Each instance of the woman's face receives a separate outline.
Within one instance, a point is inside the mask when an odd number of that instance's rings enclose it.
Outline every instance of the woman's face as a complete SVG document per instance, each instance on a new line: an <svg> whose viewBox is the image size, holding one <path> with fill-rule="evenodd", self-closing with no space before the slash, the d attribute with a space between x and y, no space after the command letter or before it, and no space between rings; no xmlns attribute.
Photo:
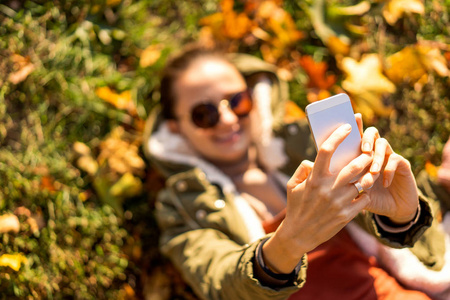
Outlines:
<svg viewBox="0 0 450 300"><path fill-rule="evenodd" d="M238 118L229 107L218 104L224 99L229 99L233 94L244 91L247 87L246 83L242 76L233 65L225 61L205 58L194 61L184 74L178 78L174 85L176 98L174 111L177 118L172 127L185 137L194 149L205 158L215 163L231 163L236 162L244 158L248 150L251 141L250 132L250 121L249 117ZM191 121L191 112L193 107L206 101L211 102L217 106L219 111L219 121L213 128L199 128Z"/></svg>

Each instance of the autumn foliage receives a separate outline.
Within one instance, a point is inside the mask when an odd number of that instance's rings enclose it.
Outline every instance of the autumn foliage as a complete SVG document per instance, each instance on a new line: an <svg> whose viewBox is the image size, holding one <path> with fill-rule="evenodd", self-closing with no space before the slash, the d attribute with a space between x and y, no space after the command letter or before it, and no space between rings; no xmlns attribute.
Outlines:
<svg viewBox="0 0 450 300"><path fill-rule="evenodd" d="M255 55L277 66L279 76L289 82L291 98L287 104L285 121L291 122L305 117L303 109L309 103L343 92L349 94L355 110L363 115L365 126L376 125L397 151L409 159L416 174L424 168L434 177L441 162L442 149L450 134L450 47L449 6L440 1L398 0L328 1L237 0L171 1L158 0L56 1L24 1L11 0L0 3L0 248L0 294L7 298L35 299L64 298L87 299L196 299L176 272L157 250L158 232L152 214L155 196L165 182L148 164L142 154L142 136L146 119L159 99L159 75L169 55L191 41Z"/></svg>

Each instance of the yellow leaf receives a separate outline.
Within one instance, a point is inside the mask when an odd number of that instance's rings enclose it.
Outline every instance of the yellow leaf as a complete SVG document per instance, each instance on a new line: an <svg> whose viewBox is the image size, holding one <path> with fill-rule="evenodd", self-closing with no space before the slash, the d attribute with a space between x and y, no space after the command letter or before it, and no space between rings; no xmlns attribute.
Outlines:
<svg viewBox="0 0 450 300"><path fill-rule="evenodd" d="M151 66L156 63L161 56L162 45L156 44L154 45L150 45L141 53L139 65L144 68Z"/></svg>
<svg viewBox="0 0 450 300"><path fill-rule="evenodd" d="M390 25L394 25L398 20L400 18L405 14L411 13L415 13L423 15L425 10L423 4L421 0L388 0L383 7L382 13L384 18Z"/></svg>
<svg viewBox="0 0 450 300"><path fill-rule="evenodd" d="M419 45L408 46L396 53L390 56L386 60L386 76L395 83L408 82L413 85L417 82L426 82L427 76L429 72L433 71L442 76L448 76L449 72L445 58L441 53L439 49L417 44Z"/></svg>
<svg viewBox="0 0 450 300"><path fill-rule="evenodd" d="M365 111L358 111L362 113L366 120L371 120L374 114L385 116L389 115L393 108L385 106L382 100L383 96L393 93L396 89L395 85L382 74L381 62L376 54L365 54L359 62L349 57L343 58L339 67L342 69L345 74L345 79L342 83L342 87L352 95L352 99L358 108Z"/></svg>
<svg viewBox="0 0 450 300"><path fill-rule="evenodd" d="M27 259L23 254L19 253L20 254L4 254L0 256L0 266L6 267L10 267L12 269L18 272L20 268L22 263L27 263Z"/></svg>
<svg viewBox="0 0 450 300"><path fill-rule="evenodd" d="M142 190L142 183L140 179L135 177L130 173L128 172L123 175L111 188L110 193L115 197L132 197L140 194Z"/></svg>
<svg viewBox="0 0 450 300"><path fill-rule="evenodd" d="M11 232L18 233L20 228L20 224L18 219L16 215L10 214L6 214L1 216L0 217L0 233L4 233Z"/></svg>

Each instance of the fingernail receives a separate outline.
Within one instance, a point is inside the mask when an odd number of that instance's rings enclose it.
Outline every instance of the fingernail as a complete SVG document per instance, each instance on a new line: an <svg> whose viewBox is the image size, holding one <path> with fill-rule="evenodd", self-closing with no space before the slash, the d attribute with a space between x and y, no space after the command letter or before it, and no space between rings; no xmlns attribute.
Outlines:
<svg viewBox="0 0 450 300"><path fill-rule="evenodd" d="M383 184L383 185L385 188L388 187L389 184L389 180L388 179L384 179Z"/></svg>
<svg viewBox="0 0 450 300"><path fill-rule="evenodd" d="M370 171L373 172L378 172L380 168L378 163L374 163L371 167Z"/></svg>
<svg viewBox="0 0 450 300"><path fill-rule="evenodd" d="M370 143L366 142L367 143L364 143L363 147L363 151L366 152L367 152L371 151L371 147Z"/></svg>
<svg viewBox="0 0 450 300"><path fill-rule="evenodd" d="M346 124L342 127L347 131L350 131L352 128L350 124Z"/></svg>

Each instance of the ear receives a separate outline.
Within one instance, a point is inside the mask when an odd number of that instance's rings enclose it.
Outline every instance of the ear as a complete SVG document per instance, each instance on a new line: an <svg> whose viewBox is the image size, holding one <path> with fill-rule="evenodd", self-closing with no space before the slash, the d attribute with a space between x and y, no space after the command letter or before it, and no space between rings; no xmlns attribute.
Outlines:
<svg viewBox="0 0 450 300"><path fill-rule="evenodd" d="M169 129L172 133L180 133L179 126L178 122L175 120L167 120L167 122Z"/></svg>

